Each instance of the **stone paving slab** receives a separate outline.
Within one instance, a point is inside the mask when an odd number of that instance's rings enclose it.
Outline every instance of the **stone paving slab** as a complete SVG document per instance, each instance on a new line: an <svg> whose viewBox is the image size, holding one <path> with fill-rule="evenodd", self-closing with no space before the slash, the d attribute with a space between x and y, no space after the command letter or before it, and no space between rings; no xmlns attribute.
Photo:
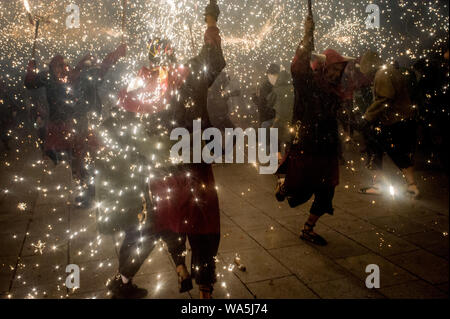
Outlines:
<svg viewBox="0 0 450 319"><path fill-rule="evenodd" d="M350 238L366 247L380 255L385 256L389 256L411 251L419 249L418 247L384 230L378 229L373 230L349 235Z"/></svg>
<svg viewBox="0 0 450 319"><path fill-rule="evenodd" d="M239 251L245 249L258 247L258 243L245 232L241 229L236 226L235 227L222 230L221 233L221 239L219 247L219 252L223 253L226 252L232 252Z"/></svg>
<svg viewBox="0 0 450 319"><path fill-rule="evenodd" d="M427 281L433 284L441 284L449 281L449 265L448 261L423 250L417 250L415 251L388 257L390 261L406 269Z"/></svg>
<svg viewBox="0 0 450 319"><path fill-rule="evenodd" d="M423 232L429 230L427 227L422 224L416 222L410 218L401 216L393 215L395 216L388 216L371 219L371 223L391 233L395 234L399 236L403 236Z"/></svg>
<svg viewBox="0 0 450 319"><path fill-rule="evenodd" d="M301 282L293 275L289 276L276 279L272 279L248 284L249 289L254 293L257 299L300 299L298 298L307 299L319 299L316 293Z"/></svg>
<svg viewBox="0 0 450 319"><path fill-rule="evenodd" d="M264 250L260 248L252 249L239 250L238 254L241 260L245 261L246 271L244 272L235 272L238 277L245 283L255 282L289 275L291 272L276 259ZM236 253L220 253L225 263L233 264Z"/></svg>
<svg viewBox="0 0 450 319"><path fill-rule="evenodd" d="M332 259L342 258L359 255L366 253L370 250L357 242L346 236L330 228L326 228L328 229L321 230L321 235L325 237L329 243L327 246L321 247L315 247L318 251Z"/></svg>
<svg viewBox="0 0 450 319"><path fill-rule="evenodd" d="M437 288L423 281L413 281L398 285L383 288L380 288L380 292L387 297L393 299L447 299L449 294L446 294Z"/></svg>
<svg viewBox="0 0 450 319"><path fill-rule="evenodd" d="M218 257L218 261L216 265L217 281L214 288L214 298L223 299L232 299L236 298L249 299L254 299L255 297L249 289L247 285L240 279L238 274L242 272L235 267L234 263L229 260L219 253ZM194 289L189 293L193 299L199 299L199 293L198 286L194 284Z"/></svg>
<svg viewBox="0 0 450 319"><path fill-rule="evenodd" d="M34 256L21 258L20 260L13 285L13 291L24 287L28 287L31 289L40 287L40 285L52 284L64 284L66 277L65 270L67 263L67 258L54 258L50 259L46 258L39 258L39 262Z"/></svg>
<svg viewBox="0 0 450 319"><path fill-rule="evenodd" d="M323 216L319 221L319 224L323 224L333 229L338 229L340 233L346 235L368 231L372 230L374 227L374 225L356 216L347 213L347 212L340 209L335 209L334 213L338 218L333 217L335 216L327 215Z"/></svg>
<svg viewBox="0 0 450 319"><path fill-rule="evenodd" d="M385 297L375 289L367 289L364 284L364 283L351 277L344 278L323 282L311 283L310 288L316 292L321 298L332 299L382 299Z"/></svg>
<svg viewBox="0 0 450 319"><path fill-rule="evenodd" d="M275 224L273 219L265 215L258 211L256 212L251 212L251 211L244 214L235 215L230 217L233 222L241 227L244 231L248 231L264 228L270 227Z"/></svg>
<svg viewBox="0 0 450 319"><path fill-rule="evenodd" d="M322 254L315 249L306 244L302 244L300 245L281 248L269 251L278 260L279 260L293 273L297 275L299 279L308 284L315 282L323 282L342 278L346 277L346 273L344 269Z"/></svg>
<svg viewBox="0 0 450 319"><path fill-rule="evenodd" d="M255 240L264 248L269 250L272 249L290 246L297 245L300 243L298 237L288 230L281 226L267 226L261 228L255 229L248 231L248 234Z"/></svg>
<svg viewBox="0 0 450 319"><path fill-rule="evenodd" d="M337 263L348 270L360 280L366 280L367 274L365 270L368 265L374 264L379 266L381 274L380 279L380 286L386 287L412 281L418 279L413 274L388 261L382 257L373 253L370 253L362 255L349 257L336 260Z"/></svg>

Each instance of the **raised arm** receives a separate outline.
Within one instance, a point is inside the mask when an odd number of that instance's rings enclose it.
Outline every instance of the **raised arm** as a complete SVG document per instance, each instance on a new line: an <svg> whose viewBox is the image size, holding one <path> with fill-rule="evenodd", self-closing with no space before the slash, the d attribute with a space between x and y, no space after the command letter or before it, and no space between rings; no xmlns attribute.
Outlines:
<svg viewBox="0 0 450 319"><path fill-rule="evenodd" d="M191 67L194 74L203 73L202 79L207 81L208 88L210 87L225 67L226 63L223 54L221 43L220 31L217 26L217 21L220 14L220 10L215 1L213 1L206 7L205 14L205 20L207 27L204 36L204 44L198 56L191 60Z"/></svg>
<svg viewBox="0 0 450 319"><path fill-rule="evenodd" d="M149 96L151 93L147 91L145 87L127 92L127 89L122 89L119 93L119 105L123 107L126 111L141 113L150 113L155 112L161 108L160 101L158 100L154 100Z"/></svg>
<svg viewBox="0 0 450 319"><path fill-rule="evenodd" d="M206 31L204 37L204 44L199 55L190 62L192 62L191 66L194 73L198 73L203 74L202 78L206 81L209 88L225 67L226 65L221 46L221 41L220 32L217 26L209 26Z"/></svg>
<svg viewBox="0 0 450 319"><path fill-rule="evenodd" d="M311 74L312 73L310 65L312 50L313 52L314 40L314 29L315 27L312 15L308 15L308 16L305 22L305 33L303 38L296 51L291 67L292 77L296 78Z"/></svg>
<svg viewBox="0 0 450 319"><path fill-rule="evenodd" d="M108 54L103 61L101 65L101 67L100 76L103 77L109 70L114 64L116 64L119 59L126 56L126 52L127 46L126 44L121 44L116 50Z"/></svg>
<svg viewBox="0 0 450 319"><path fill-rule="evenodd" d="M176 123L184 123L185 127L189 129L192 127L192 119L202 118L202 127L210 127L210 122L207 107L207 103L208 89L214 82L226 65L222 50L220 32L216 24L220 11L215 1L213 1L206 7L205 14L205 21L207 25L207 29L204 36L204 44L198 56L190 60L187 65L190 71L189 75L180 89L181 98L179 102L173 102L172 117ZM187 103L192 103L193 107L186 108Z"/></svg>

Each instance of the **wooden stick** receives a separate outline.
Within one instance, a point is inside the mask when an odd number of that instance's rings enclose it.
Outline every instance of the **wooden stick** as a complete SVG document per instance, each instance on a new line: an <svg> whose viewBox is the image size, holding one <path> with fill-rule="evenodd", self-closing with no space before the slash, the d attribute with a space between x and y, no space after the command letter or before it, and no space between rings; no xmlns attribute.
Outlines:
<svg viewBox="0 0 450 319"><path fill-rule="evenodd" d="M126 12L127 0L122 0L122 43L124 43L125 30L126 26Z"/></svg>
<svg viewBox="0 0 450 319"><path fill-rule="evenodd" d="M35 33L33 45L32 52L32 57L33 61L35 59L36 51L36 44L39 30L40 20L38 19L35 24Z"/></svg>
<svg viewBox="0 0 450 319"><path fill-rule="evenodd" d="M308 16L312 18L313 18L312 5L312 0L308 0ZM315 43L314 36L313 34L312 41L312 49L314 52L315 48Z"/></svg>

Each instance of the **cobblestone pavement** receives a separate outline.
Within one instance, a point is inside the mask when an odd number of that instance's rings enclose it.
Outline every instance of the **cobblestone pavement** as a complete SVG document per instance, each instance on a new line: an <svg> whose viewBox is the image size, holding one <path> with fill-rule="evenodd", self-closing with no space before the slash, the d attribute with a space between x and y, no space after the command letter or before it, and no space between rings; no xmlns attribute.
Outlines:
<svg viewBox="0 0 450 319"><path fill-rule="evenodd" d="M349 164L341 166L341 182L336 190L334 216L323 216L316 230L330 242L327 247L316 247L301 241L298 236L309 210L310 202L296 209L290 209L286 202L278 203L274 198L275 176L259 175L253 164L216 165L214 169L219 192L221 212L221 240L217 268L219 276L214 293L215 298L448 298L449 264L448 179L439 172L416 172L424 195L417 201L403 196L401 176L388 161L388 172L396 191L394 196L365 196L357 193L357 189L369 180L369 172L363 168L359 155L353 151L345 154ZM55 167L49 160L43 160L34 145L25 142L17 153L16 149L1 158L0 207L0 298L109 298L104 285L106 280L116 272L119 237L99 236L96 230L95 211L76 209L70 204L74 196L68 192L72 184L70 170L64 163ZM148 298L198 298L198 287L188 293L179 295L175 267L162 245L152 253L134 280L139 285L149 289ZM78 264L81 269L81 288L75 291L69 290L64 285L66 278L65 267L69 264ZM380 267L381 288L371 290L365 287L366 267L371 263ZM236 253L246 267L245 272L233 267Z"/></svg>

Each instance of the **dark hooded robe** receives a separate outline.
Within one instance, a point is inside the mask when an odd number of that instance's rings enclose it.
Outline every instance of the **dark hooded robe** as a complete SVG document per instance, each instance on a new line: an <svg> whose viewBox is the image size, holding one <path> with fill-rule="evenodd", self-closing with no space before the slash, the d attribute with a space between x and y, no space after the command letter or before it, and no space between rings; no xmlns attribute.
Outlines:
<svg viewBox="0 0 450 319"><path fill-rule="evenodd" d="M339 144L337 113L340 107L341 95L340 87L330 85L325 78L326 68L335 63L346 63L345 59L334 50L327 50L323 53L326 57L326 62L316 66L315 73L310 64L311 52L308 48L300 46L296 53L291 69L295 93L294 112L292 122L295 126L295 136L286 155L279 168L278 173L286 173L286 188L291 197L298 193L337 186L339 182L339 168L338 164Z"/></svg>

